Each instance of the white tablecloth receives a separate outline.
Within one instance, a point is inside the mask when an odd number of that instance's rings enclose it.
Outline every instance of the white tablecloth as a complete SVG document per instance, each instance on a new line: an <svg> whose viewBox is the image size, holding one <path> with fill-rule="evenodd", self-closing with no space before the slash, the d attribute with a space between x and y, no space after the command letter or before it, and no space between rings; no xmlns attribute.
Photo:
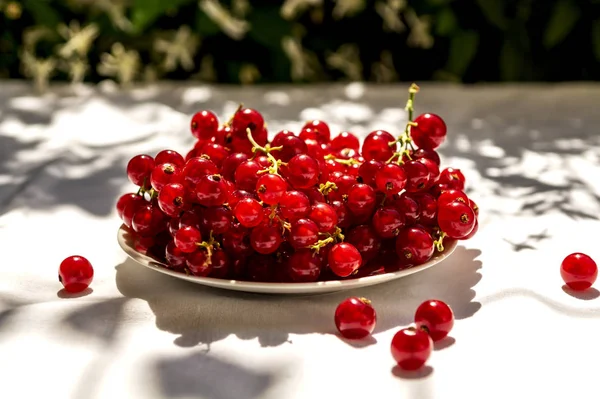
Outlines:
<svg viewBox="0 0 600 399"><path fill-rule="evenodd" d="M0 87L0 398L142 398L270 399L359 398L509 398L600 397L597 363L600 352L600 294L596 289L577 295L564 291L558 268L565 255L580 250L600 260L599 238L600 222L600 86L589 84L544 86L483 86L423 85L416 102L417 113L429 111L442 115L448 123L449 139L442 149L443 163L463 169L471 195L481 205L480 234L457 249L450 259L425 272L387 284L332 295L291 297L243 294L204 288L156 273L130 261L115 242L119 221L114 208L115 198L131 189L124 172L128 159L141 151L153 154L165 147L183 151L193 142L188 130L189 116L198 109L214 109L221 116L229 115L239 102L264 111L271 132L286 127L297 130L309 117L330 120L333 132L343 129L365 134L376 127L398 133L405 120L406 85L393 87L333 86L310 87L220 88L168 84L120 93L110 86L69 88L57 87L39 98L25 84L5 82ZM453 309L457 319L451 337L436 348L425 369L415 374L398 373L388 347L395 332L410 323L417 304L429 298L444 299ZM373 339L351 345L336 337L332 314L341 299L355 294L371 298L380 318ZM56 272L62 259L75 253L88 257L96 269L92 292L78 298L64 297Z"/></svg>

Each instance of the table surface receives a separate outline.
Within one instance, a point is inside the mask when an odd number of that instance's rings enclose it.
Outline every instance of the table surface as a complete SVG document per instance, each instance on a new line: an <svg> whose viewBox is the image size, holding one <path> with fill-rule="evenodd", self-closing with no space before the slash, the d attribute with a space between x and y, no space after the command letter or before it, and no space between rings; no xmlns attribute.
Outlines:
<svg viewBox="0 0 600 399"><path fill-rule="evenodd" d="M423 84L416 103L416 112L435 112L446 118L449 138L441 150L444 164L460 168L468 179L469 194L481 205L480 231L475 238L462 244L448 260L424 272L386 284L330 295L287 297L225 292L180 281L144 268L129 260L115 242L119 221L114 208L115 198L132 189L125 176L127 159L141 152L155 153L166 148L185 150L193 141L187 129L191 113L201 109L213 109L221 116L230 115L239 102L264 111L271 132L284 127L298 130L304 120L321 117L331 123L333 131L349 130L363 135L376 128L399 132L407 117L404 111L407 85L377 86L216 87L165 84L120 92L112 86L57 87L38 97L24 83L0 83L0 270L0 398L204 398L208 399L381 398L508 398L591 397L597 391L597 356L600 352L600 294L595 288L579 295L564 290L558 267L568 253L580 251L600 259L597 237L600 226L600 84L574 84L510 86L467 86ZM450 337L435 349L425 369L413 375L396 370L388 348L395 332L408 324L418 303L431 298L443 299L453 308L457 320ZM380 319L372 339L352 345L336 337L333 316L336 305L350 294L371 298ZM57 268L62 259L75 253L88 257L96 268L92 292L77 298L65 297L57 280Z"/></svg>

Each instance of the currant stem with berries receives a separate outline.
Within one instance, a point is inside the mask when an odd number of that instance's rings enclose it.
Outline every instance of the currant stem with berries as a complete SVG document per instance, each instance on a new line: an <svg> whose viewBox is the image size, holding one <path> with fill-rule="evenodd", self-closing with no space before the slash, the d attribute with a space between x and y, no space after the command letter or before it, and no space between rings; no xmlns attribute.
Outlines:
<svg viewBox="0 0 600 399"><path fill-rule="evenodd" d="M258 151L263 152L267 157L271 163L271 166L267 169L268 173L274 174L278 174L278 167L283 164L281 161L276 159L270 152L276 150L281 150L283 147L264 147L259 145L253 138L251 128L246 128L248 139L253 146L252 151L254 154Z"/></svg>
<svg viewBox="0 0 600 399"><path fill-rule="evenodd" d="M334 232L331 234L326 238L318 241L314 244L311 247L315 254L319 252L322 248L328 245L337 241L343 241L345 238L343 234L342 235L342 230L338 227L336 227Z"/></svg>
<svg viewBox="0 0 600 399"><path fill-rule="evenodd" d="M410 133L412 127L418 125L413 120L415 95L419 92L419 87L413 83L409 89L409 98L405 107L405 109L408 113L408 120L404 132L395 140L388 144L391 148L400 142L400 150L394 153L385 163L390 163L397 158L397 164L403 164L403 158L406 157L410 160L412 160L410 153L415 150L412 141Z"/></svg>

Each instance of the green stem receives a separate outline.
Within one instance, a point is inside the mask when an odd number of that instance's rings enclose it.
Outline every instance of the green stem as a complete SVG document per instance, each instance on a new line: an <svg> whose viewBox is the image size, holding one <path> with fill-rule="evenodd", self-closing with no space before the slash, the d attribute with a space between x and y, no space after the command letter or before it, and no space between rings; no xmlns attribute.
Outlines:
<svg viewBox="0 0 600 399"><path fill-rule="evenodd" d="M398 157L397 164L403 164L403 155L407 155L410 160L409 149L414 151L415 149L412 143L412 140L410 135L411 127L417 125L413 122L414 108L414 101L416 93L419 91L419 87L413 83L409 89L409 96L405 108L408 113L408 121L402 134L394 141L389 143L390 146L395 146L400 142L400 149L392 155L392 157L385 163L390 163Z"/></svg>
<svg viewBox="0 0 600 399"><path fill-rule="evenodd" d="M215 245L215 240L213 236L213 232L211 231L209 235L209 241L205 241L195 244L199 247L203 248L207 253L207 258L206 262L209 266L211 264L212 260L213 249Z"/></svg>
<svg viewBox="0 0 600 399"><path fill-rule="evenodd" d="M246 128L248 140L249 140L253 146L252 152L262 151L267 157L271 163L271 167L269 169L269 173L278 174L278 170L279 162L269 151L281 149L281 147L266 148L259 145L254 139L250 128Z"/></svg>
<svg viewBox="0 0 600 399"><path fill-rule="evenodd" d="M443 252L444 250L444 248L443 241L446 236L446 233L442 232L441 232L439 237L438 239L434 241L434 247L435 245L437 251L439 252Z"/></svg>
<svg viewBox="0 0 600 399"><path fill-rule="evenodd" d="M315 253L319 253L320 249L338 240L343 241L345 237L342 233L342 230L338 227L336 227L335 231L328 237L324 239L318 241L310 247Z"/></svg>

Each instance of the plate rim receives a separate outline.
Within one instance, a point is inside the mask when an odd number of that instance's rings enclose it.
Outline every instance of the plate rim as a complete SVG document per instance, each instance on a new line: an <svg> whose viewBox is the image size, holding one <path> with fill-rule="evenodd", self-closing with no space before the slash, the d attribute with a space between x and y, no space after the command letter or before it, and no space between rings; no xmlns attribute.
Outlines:
<svg viewBox="0 0 600 399"><path fill-rule="evenodd" d="M458 244L458 240L452 239L444 240L444 251L438 253L427 262L423 264L398 271L346 280L336 280L312 282L258 282L230 279L224 279L209 277L201 277L188 275L167 268L165 264L137 251L131 246L126 243L125 234L131 234L128 227L123 224L119 228L117 234L117 241L122 250L133 260L141 265L164 274L198 284L226 289L251 292L268 292L268 290L275 290L279 293L295 293L299 292L343 290L368 286L393 280L411 275L430 268L448 258L454 251Z"/></svg>

